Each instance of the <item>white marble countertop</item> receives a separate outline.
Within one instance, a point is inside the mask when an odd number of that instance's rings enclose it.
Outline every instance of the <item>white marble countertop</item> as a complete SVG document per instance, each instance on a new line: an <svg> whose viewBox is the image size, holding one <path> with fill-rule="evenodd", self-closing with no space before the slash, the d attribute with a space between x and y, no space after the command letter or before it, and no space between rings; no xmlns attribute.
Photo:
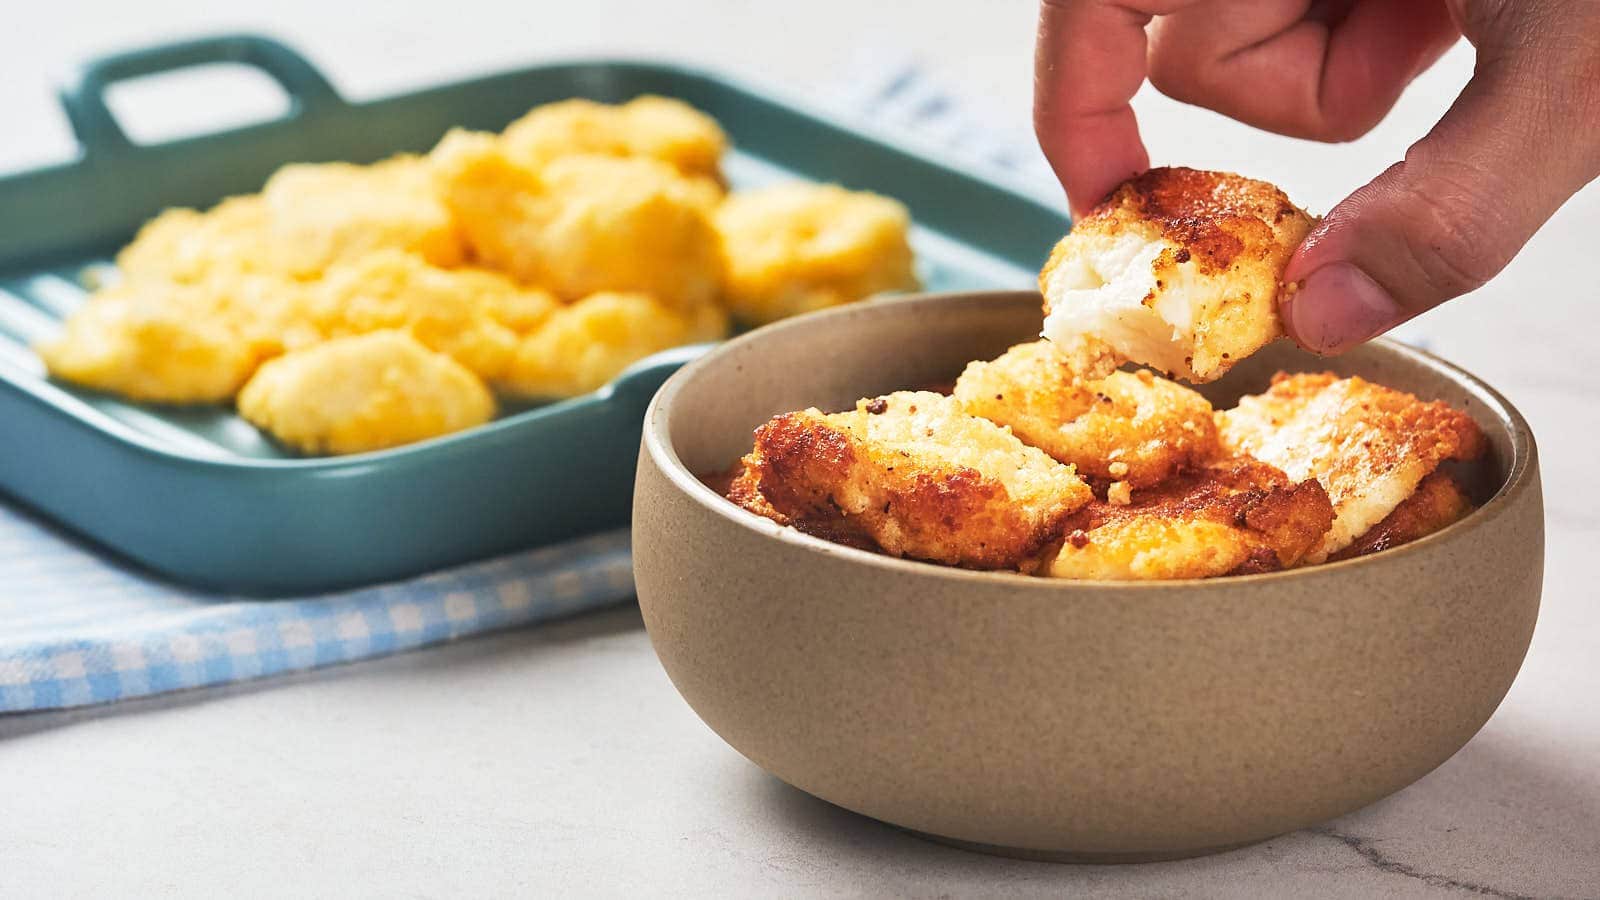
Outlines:
<svg viewBox="0 0 1600 900"><path fill-rule="evenodd" d="M0 896L269 895L647 894L652 895L1053 895L1085 889L1138 896L1600 896L1600 593L1586 563L1600 534L1600 487L1591 472L1600 428L1600 372L1591 362L1591 335L1600 324L1593 242L1600 233L1600 192L1590 189L1568 204L1496 283L1417 324L1433 349L1497 385L1532 421L1542 451L1549 533L1544 610L1524 670L1497 715L1463 751L1410 789L1327 825L1212 858L1140 866L1076 867L989 858L934 845L824 804L774 781L729 749L691 714L655 662L635 609L621 608L564 623L333 670L90 710L0 718ZM0 167L38 164L71 148L50 92L52 74L98 50L221 29L267 29L302 47L351 96L368 96L553 56L651 54L758 75L801 95L834 83L864 49L912 50L1004 127L1027 133L1032 2L876 4L830 0L791 4L690 0L672 4L455 2L448 14L415 2L337 4L287 0L230 20L185 2L97 3L67 1L15 10L0 45ZM1150 95L1138 103L1155 160L1243 170L1272 180L1319 210L1401 155L1470 74L1471 54L1460 47L1417 85L1373 136L1328 148L1256 133ZM265 109L262 92L179 84L127 98L152 132L203 125L241 107Z"/></svg>

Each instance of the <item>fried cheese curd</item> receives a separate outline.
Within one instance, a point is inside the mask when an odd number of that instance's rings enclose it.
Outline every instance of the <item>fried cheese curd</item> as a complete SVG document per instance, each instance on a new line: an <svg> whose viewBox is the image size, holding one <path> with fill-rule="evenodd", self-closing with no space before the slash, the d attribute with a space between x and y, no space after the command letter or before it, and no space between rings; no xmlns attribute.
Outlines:
<svg viewBox="0 0 1600 900"><path fill-rule="evenodd" d="M618 106L578 98L539 106L512 123L502 133L508 154L524 165L537 167L564 156L587 155L648 158L670 165L683 175L721 181L720 162L729 142L716 120L679 100L645 94Z"/></svg>
<svg viewBox="0 0 1600 900"><path fill-rule="evenodd" d="M1217 453L1217 436L1211 405L1196 392L1146 371L1114 372L1102 379L1080 380L1067 357L1050 342L1041 340L1014 346L996 360L971 362L956 382L953 395L966 411L1011 429L1020 440L1077 469L1079 473L1099 483L1124 482L1128 488L1144 488L1158 483L1181 469L1198 464Z"/></svg>
<svg viewBox="0 0 1600 900"><path fill-rule="evenodd" d="M789 316L860 300L875 293L914 289L917 285L908 233L911 219L904 205L874 193L847 190L837 185L793 183L735 193L718 208L713 221L721 242L725 282L725 301L738 320L756 326Z"/></svg>
<svg viewBox="0 0 1600 900"><path fill-rule="evenodd" d="M756 430L754 450L743 460L747 471L738 490L751 500L745 508L785 523L860 534L888 554L981 569L1016 568L1060 536L1063 521L1092 498L1090 489L1071 468L1020 442L1007 430L964 412L954 400L938 393L906 391L859 402L853 410L829 415L815 409L779 415Z"/></svg>
<svg viewBox="0 0 1600 900"><path fill-rule="evenodd" d="M432 153L438 188L479 262L522 281L543 286L569 302L600 291L646 292L670 306L687 311L711 303L720 292L721 264L710 212L716 200L703 184L685 178L667 164L652 159L597 156L564 156L538 168L514 160L499 137L455 130Z"/></svg>
<svg viewBox="0 0 1600 900"><path fill-rule="evenodd" d="M379 331L368 334L338 338L284 355L263 364L238 395L238 410L244 418L300 452L315 454L345 454L379 450L446 434L490 421L496 406L489 389L468 369L444 354L433 352L405 332Z"/></svg>
<svg viewBox="0 0 1600 900"><path fill-rule="evenodd" d="M1449 473L1437 471L1425 478L1408 498L1400 503L1391 513L1345 548L1329 556L1330 561L1355 558L1405 544L1438 531L1461 519L1474 508L1464 489Z"/></svg>
<svg viewBox="0 0 1600 900"><path fill-rule="evenodd" d="M994 361L969 363L950 394L904 392L860 401L851 412L826 415L814 409L777 416L757 430L754 449L741 459L723 490L728 499L747 510L837 543L940 563L1080 580L1168 580L1263 573L1379 552L1439 531L1474 509L1465 489L1439 464L1478 457L1485 441L1471 418L1441 402L1430 402L1356 378L1340 379L1330 374L1277 375L1267 393L1242 398L1237 408L1217 413L1196 393L1143 371L1081 381L1047 341L1016 345ZM1063 471L1084 490L1040 489Z"/></svg>
<svg viewBox="0 0 1600 900"><path fill-rule="evenodd" d="M286 165L268 179L261 195L277 266L299 277L315 277L336 261L388 249L411 252L438 266L456 266L464 260L465 246L449 212L434 191L431 172L424 157L403 154L368 166L340 162Z"/></svg>
<svg viewBox="0 0 1600 900"><path fill-rule="evenodd" d="M1354 377L1341 379L1333 374L1277 374L1266 393L1241 398L1236 408L1218 414L1219 436L1225 452L1249 455L1282 469L1292 480L1317 479L1326 489L1336 513L1332 527L1306 559L1317 563L1347 548L1393 513L1444 460L1475 460L1484 451L1484 436L1470 416L1440 401L1425 402L1412 395Z"/></svg>
<svg viewBox="0 0 1600 900"><path fill-rule="evenodd" d="M321 338L315 330L295 321L300 285L273 276L214 274L201 281L187 284L154 280L128 280L99 291L67 319L61 333L34 346L51 375L82 386L147 402L174 404L214 403L229 400L262 361L292 346L303 346Z"/></svg>
<svg viewBox="0 0 1600 900"><path fill-rule="evenodd" d="M330 268L323 279L307 288L309 316L321 332L331 338L388 330L404 330L428 348L451 357L485 380L494 381L506 374L523 336L554 314L559 306L549 293L520 285L497 273L476 269L441 269L415 255L391 250L377 252Z"/></svg>
<svg viewBox="0 0 1600 900"><path fill-rule="evenodd" d="M1043 575L1073 579L1154 580L1198 578L1275 571L1297 565L1324 535L1333 519L1333 509L1325 490L1313 479L1296 484L1278 468L1242 456L1185 471L1153 487L1133 491L1127 504L1096 500L1069 518L1060 548L1045 564Z"/></svg>
<svg viewBox="0 0 1600 900"><path fill-rule="evenodd" d="M1043 334L1071 356L1078 371L1104 375L1129 360L1195 383L1214 381L1238 361L1283 334L1277 308L1281 277L1289 258L1314 222L1273 185L1232 174L1180 168L1155 168L1122 184L1057 244L1039 277L1046 313Z"/></svg>
<svg viewBox="0 0 1600 900"><path fill-rule="evenodd" d="M727 336L728 317L720 307L707 303L686 314L664 305L647 294L602 291L557 309L520 340L507 369L496 385L508 393L531 399L552 399L576 396L602 387L633 363L649 355L679 345L716 340Z"/></svg>

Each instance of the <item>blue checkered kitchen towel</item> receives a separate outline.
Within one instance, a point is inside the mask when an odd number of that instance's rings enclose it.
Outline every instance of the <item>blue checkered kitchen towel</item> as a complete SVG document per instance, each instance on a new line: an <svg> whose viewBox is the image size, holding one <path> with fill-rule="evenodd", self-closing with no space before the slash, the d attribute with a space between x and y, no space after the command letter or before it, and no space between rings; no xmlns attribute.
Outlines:
<svg viewBox="0 0 1600 900"><path fill-rule="evenodd" d="M106 558L26 514L0 504L0 700L0 712L70 707L235 681L379 656L503 628L527 625L626 600L633 592L628 537L625 529L454 569L404 582L291 600L247 600L181 589Z"/></svg>
<svg viewBox="0 0 1600 900"><path fill-rule="evenodd" d="M257 601L186 590L131 569L0 500L0 713L79 706L249 679L385 655L493 630L532 624L626 600L633 592L627 533L620 530L397 583L302 599ZM974 162L1026 176L1044 171L1026 136L1017 141L995 140L996 129L969 119L951 95L912 60L873 54L834 96L837 107L870 115L877 126L910 132Z"/></svg>

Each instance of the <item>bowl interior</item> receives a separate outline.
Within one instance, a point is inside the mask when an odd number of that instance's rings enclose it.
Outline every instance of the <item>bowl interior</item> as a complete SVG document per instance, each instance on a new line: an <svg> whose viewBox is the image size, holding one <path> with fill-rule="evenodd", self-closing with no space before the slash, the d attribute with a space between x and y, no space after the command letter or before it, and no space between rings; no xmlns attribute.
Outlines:
<svg viewBox="0 0 1600 900"><path fill-rule="evenodd" d="M814 406L829 412L851 407L861 397L952 382L970 360L994 358L1013 345L1036 338L1041 326L1040 295L1029 291L924 296L870 302L778 323L728 343L680 372L657 399L652 425L672 456L691 474L704 475L725 470L752 446L752 430L775 414ZM1452 471L1481 505L1505 485L1516 467L1518 448L1527 449L1526 426L1495 391L1453 366L1393 341L1377 340L1336 358L1320 358L1282 339L1236 365L1222 380L1199 388L1217 409L1231 408L1240 396L1265 390L1277 371L1331 371L1341 376L1354 375L1431 400L1442 400L1473 415L1488 439L1489 453L1473 464L1452 464Z"/></svg>

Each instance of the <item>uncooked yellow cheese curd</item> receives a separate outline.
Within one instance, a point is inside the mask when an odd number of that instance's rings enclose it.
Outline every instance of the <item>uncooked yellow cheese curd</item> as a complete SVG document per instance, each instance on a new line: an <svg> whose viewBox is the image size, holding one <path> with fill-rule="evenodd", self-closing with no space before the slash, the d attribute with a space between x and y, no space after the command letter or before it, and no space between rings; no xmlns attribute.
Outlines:
<svg viewBox="0 0 1600 900"><path fill-rule="evenodd" d="M859 300L879 292L910 289L917 285L908 238L909 216L902 203L869 192L853 192L837 186L794 183L732 194L716 213L714 221L720 237L725 273L727 302L738 320L759 325L792 315Z"/></svg>
<svg viewBox="0 0 1600 900"><path fill-rule="evenodd" d="M313 321L330 338L390 329L406 331L428 348L448 355L485 379L497 379L510 363L521 333L529 330L556 308L556 300L546 292L523 287L497 273L475 269L441 269L412 254L387 249L333 267L308 291Z"/></svg>
<svg viewBox="0 0 1600 900"><path fill-rule="evenodd" d="M214 403L229 400L261 361L289 347L313 342L320 337L311 329L286 323L293 318L299 287L292 282L267 276L233 275L188 285L159 281L128 281L99 292L67 319L63 333L35 347L52 375L94 389L117 393L136 400L176 404Z"/></svg>
<svg viewBox="0 0 1600 900"><path fill-rule="evenodd" d="M486 386L468 369L401 332L383 331L340 338L287 354L262 365L238 395L239 414L286 444L308 454L348 454L384 449L458 431L489 421L495 413L495 401Z"/></svg>
<svg viewBox="0 0 1600 900"><path fill-rule="evenodd" d="M432 155L441 192L479 261L519 280L546 287L568 302L601 291L647 292L673 308L689 310L713 301L719 290L721 269L716 236L710 221L711 207L704 185L681 177L672 167L651 159L596 156L566 156L537 169L512 161L498 137L458 131L448 135Z"/></svg>
<svg viewBox="0 0 1600 900"><path fill-rule="evenodd" d="M651 158L669 164L683 174L719 180L720 161L728 143L725 135L713 118L678 100L645 94L621 105L601 104L581 98L539 106L508 126L502 134L511 155L524 164L539 166L564 156L585 154Z"/></svg>
<svg viewBox="0 0 1600 900"><path fill-rule="evenodd" d="M710 303L686 314L668 308L645 294L598 292L552 314L544 324L523 339L507 376L499 386L508 393L530 398L563 398L581 395L605 385L635 361L670 347L723 338L729 329L726 313Z"/></svg>
<svg viewBox="0 0 1600 900"><path fill-rule="evenodd" d="M352 258L381 249L396 249L418 254L435 265L450 266L463 262L464 245L447 209L435 194L431 172L424 157L402 155L368 166L339 162L283 166L267 182L263 190L275 260L284 270L301 277L316 277L336 260Z"/></svg>
<svg viewBox="0 0 1600 900"><path fill-rule="evenodd" d="M258 195L227 198L208 211L180 208L166 210L143 226L132 241L117 256L117 267L125 280L152 280L191 283L213 277L244 273L272 272L277 268L270 252L266 206Z"/></svg>

